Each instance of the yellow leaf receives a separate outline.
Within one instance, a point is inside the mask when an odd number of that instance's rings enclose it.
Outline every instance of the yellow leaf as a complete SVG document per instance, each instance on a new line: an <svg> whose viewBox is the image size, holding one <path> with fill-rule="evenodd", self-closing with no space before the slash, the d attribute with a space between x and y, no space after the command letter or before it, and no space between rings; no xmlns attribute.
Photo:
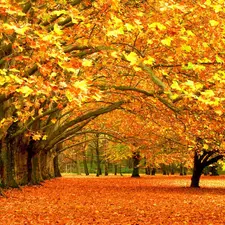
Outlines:
<svg viewBox="0 0 225 225"><path fill-rule="evenodd" d="M133 69L138 72L139 71L143 70L139 67L135 66L134 65Z"/></svg>
<svg viewBox="0 0 225 225"><path fill-rule="evenodd" d="M27 97L34 91L32 89L27 86L23 86L23 87L16 89L16 93L17 92L23 93L25 97Z"/></svg>
<svg viewBox="0 0 225 225"><path fill-rule="evenodd" d="M35 134L32 136L33 140L36 140L34 141L39 140L41 139L41 135L37 133L38 134Z"/></svg>
<svg viewBox="0 0 225 225"><path fill-rule="evenodd" d="M54 24L54 32L59 35L63 35L63 32L58 25L59 24Z"/></svg>
<svg viewBox="0 0 225 225"><path fill-rule="evenodd" d="M101 96L100 95L96 93L94 96L91 97L97 101L101 100Z"/></svg>
<svg viewBox="0 0 225 225"><path fill-rule="evenodd" d="M215 95L213 91L214 90L207 90L203 92L200 93L203 95L207 98L213 97Z"/></svg>
<svg viewBox="0 0 225 225"><path fill-rule="evenodd" d="M223 112L221 109L218 109L214 111L220 116L224 113Z"/></svg>
<svg viewBox="0 0 225 225"><path fill-rule="evenodd" d="M53 10L52 15L56 15L59 16L63 14L68 14L68 12L64 10L62 10L56 11L58 10L54 11Z"/></svg>
<svg viewBox="0 0 225 225"><path fill-rule="evenodd" d="M87 67L91 67L92 65L92 60L85 59L82 61L82 65Z"/></svg>
<svg viewBox="0 0 225 225"><path fill-rule="evenodd" d="M111 53L111 56L115 58L118 58L118 53L115 51Z"/></svg>
<svg viewBox="0 0 225 225"><path fill-rule="evenodd" d="M123 34L124 34L123 28L121 26L120 28L115 30L109 31L108 31L106 35L109 36L118 37L118 35Z"/></svg>
<svg viewBox="0 0 225 225"><path fill-rule="evenodd" d="M204 144L203 147L206 151L209 147L207 144Z"/></svg>
<svg viewBox="0 0 225 225"><path fill-rule="evenodd" d="M152 40L148 39L147 42L147 44L152 44L154 42Z"/></svg>
<svg viewBox="0 0 225 225"><path fill-rule="evenodd" d="M50 120L52 121L51 122L54 124L58 121L56 120L58 119L54 118Z"/></svg>
<svg viewBox="0 0 225 225"><path fill-rule="evenodd" d="M224 60L222 59L217 55L216 56L216 62L219 63L224 63Z"/></svg>
<svg viewBox="0 0 225 225"><path fill-rule="evenodd" d="M124 26L126 27L127 31L132 31L134 28L134 26L128 23L127 22Z"/></svg>
<svg viewBox="0 0 225 225"><path fill-rule="evenodd" d="M181 49L187 52L191 52L192 48L190 47L192 46L184 45L180 48L183 48Z"/></svg>
<svg viewBox="0 0 225 225"><path fill-rule="evenodd" d="M45 135L42 137L42 140L47 140L47 137L49 136Z"/></svg>
<svg viewBox="0 0 225 225"><path fill-rule="evenodd" d="M69 102L72 102L74 98L70 91L68 89L65 94Z"/></svg>
<svg viewBox="0 0 225 225"><path fill-rule="evenodd" d="M182 90L177 81L173 81L173 82L171 86L172 89L178 90Z"/></svg>
<svg viewBox="0 0 225 225"><path fill-rule="evenodd" d="M6 82L5 78L1 76L0 77L0 84L1 86L5 84Z"/></svg>
<svg viewBox="0 0 225 225"><path fill-rule="evenodd" d="M83 80L81 81L74 82L76 83L72 85L77 88L78 88L83 91L86 92L88 91L88 88L86 80Z"/></svg>
<svg viewBox="0 0 225 225"><path fill-rule="evenodd" d="M187 80L185 83L186 85L193 89L195 89L195 85L193 81L191 80Z"/></svg>
<svg viewBox="0 0 225 225"><path fill-rule="evenodd" d="M42 108L38 110L38 114L41 115L43 114L43 108Z"/></svg>
<svg viewBox="0 0 225 225"><path fill-rule="evenodd" d="M211 4L211 0L206 0L204 4L208 6L211 6L212 2Z"/></svg>
<svg viewBox="0 0 225 225"><path fill-rule="evenodd" d="M216 26L220 23L219 22L214 20L210 20L209 22L211 26Z"/></svg>
<svg viewBox="0 0 225 225"><path fill-rule="evenodd" d="M155 22L147 26L150 28L156 29L157 28L160 30L166 30L166 26L165 26L162 24L158 22Z"/></svg>
<svg viewBox="0 0 225 225"><path fill-rule="evenodd" d="M149 65L153 65L153 64L155 61L156 60L152 57L148 57L148 59L143 61L145 62L144 63Z"/></svg>
<svg viewBox="0 0 225 225"><path fill-rule="evenodd" d="M50 41L53 40L54 35L50 34L44 36L43 35L42 40L46 41Z"/></svg>
<svg viewBox="0 0 225 225"><path fill-rule="evenodd" d="M190 30L185 31L187 32L188 36L195 36L195 34Z"/></svg>
<svg viewBox="0 0 225 225"><path fill-rule="evenodd" d="M127 55L124 53L125 58L129 61L131 65L133 65L137 64L139 58L138 57L136 53L134 52L132 52Z"/></svg>
<svg viewBox="0 0 225 225"><path fill-rule="evenodd" d="M14 75L11 74L9 75L16 83L21 84L23 83L23 80Z"/></svg>
<svg viewBox="0 0 225 225"><path fill-rule="evenodd" d="M3 26L3 28L13 30L18 34L23 35L25 35L25 32L30 28L27 26L21 27L21 28L14 25L9 25L11 24L4 23Z"/></svg>
<svg viewBox="0 0 225 225"><path fill-rule="evenodd" d="M162 40L161 41L162 44L167 46L171 46L171 42L173 39L174 38L168 37Z"/></svg>

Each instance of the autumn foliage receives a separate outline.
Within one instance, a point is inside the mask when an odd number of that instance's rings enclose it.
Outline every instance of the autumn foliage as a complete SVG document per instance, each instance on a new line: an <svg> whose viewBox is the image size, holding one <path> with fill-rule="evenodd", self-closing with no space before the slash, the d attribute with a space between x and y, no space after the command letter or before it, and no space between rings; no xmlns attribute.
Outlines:
<svg viewBox="0 0 225 225"><path fill-rule="evenodd" d="M18 1L2 0L0 5L0 181L2 186L11 187L29 183L36 184L48 178L58 176L57 163L58 156L64 149L79 143L79 140L88 139L92 134L103 135L111 141L119 140L130 148L131 152L140 151L150 164L165 163L180 159L183 164L194 158L193 181L192 186L199 186L199 180L204 168L224 158L224 83L225 78L224 57L224 2L220 0L181 1L99 0L56 0Z"/></svg>
<svg viewBox="0 0 225 225"><path fill-rule="evenodd" d="M167 177L157 176L155 177L145 177L137 179L133 179L128 177L119 178L115 177L103 178L60 178L44 182L41 186L27 186L23 187L19 190L9 190L5 192L7 198L0 198L0 218L4 225L25 224L29 225L42 224L58 224L62 225L95 224L142 225L149 224L211 224L213 225L224 224L225 203L223 197L225 193L224 187L225 181L225 177L214 178L205 176L202 180L202 189L189 189L190 177Z"/></svg>

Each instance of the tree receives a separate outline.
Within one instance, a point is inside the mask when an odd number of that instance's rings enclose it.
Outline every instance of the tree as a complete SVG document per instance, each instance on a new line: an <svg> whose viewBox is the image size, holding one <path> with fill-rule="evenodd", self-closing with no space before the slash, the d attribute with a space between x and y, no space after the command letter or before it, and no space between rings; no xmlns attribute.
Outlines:
<svg viewBox="0 0 225 225"><path fill-rule="evenodd" d="M122 1L110 0L106 2L100 0L92 1L87 0L81 1L21 1L13 2L6 0L0 4L0 112L0 136L1 142L0 159L0 168L1 178L6 186L17 186L16 175L23 174L19 179L19 183L37 183L53 174L53 158L57 155L56 146L65 140L72 137L91 123L92 127L96 118L103 114L111 112L116 113L117 109L125 111L121 115L135 114L137 119L128 130L118 128L122 135L132 137L129 141L136 135L139 142L147 140L146 133L140 132L143 125L143 120L150 118L164 128L176 127L179 137L183 133L185 144L191 152L195 151L195 138L199 136L203 139L214 138L221 140L224 136L224 129L218 125L224 122L224 67L223 52L225 43L221 34L224 30L223 5L220 1L196 3L192 1ZM218 128L217 132L212 131L211 136L205 138L204 128L200 119L212 120L212 115L216 118L213 123ZM222 144L218 154L223 154L224 149ZM209 151L217 151L217 148L210 147ZM125 124L129 125L129 120L125 120ZM165 136L161 127L161 136ZM152 132L159 127L154 126ZM211 130L210 123L206 126ZM192 136L190 131L194 131Z"/></svg>

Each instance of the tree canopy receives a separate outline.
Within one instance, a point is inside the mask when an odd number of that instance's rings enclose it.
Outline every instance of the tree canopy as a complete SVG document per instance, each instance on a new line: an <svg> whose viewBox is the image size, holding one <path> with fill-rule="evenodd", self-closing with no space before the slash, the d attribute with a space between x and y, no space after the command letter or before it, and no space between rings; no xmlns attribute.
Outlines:
<svg viewBox="0 0 225 225"><path fill-rule="evenodd" d="M106 0L47 0L17 1L5 0L0 3L0 136L2 144L20 139L33 157L41 152L54 152L56 147L65 140L72 138L82 130L98 130L122 138L131 145L140 145L149 153L157 145L159 149L166 145L170 148L180 149L181 152L195 152L199 154L212 151L219 157L224 154L224 117L225 109L224 85L225 81L224 60L225 41L223 35L225 31L224 18L224 2L220 0L214 1L172 1Z"/></svg>

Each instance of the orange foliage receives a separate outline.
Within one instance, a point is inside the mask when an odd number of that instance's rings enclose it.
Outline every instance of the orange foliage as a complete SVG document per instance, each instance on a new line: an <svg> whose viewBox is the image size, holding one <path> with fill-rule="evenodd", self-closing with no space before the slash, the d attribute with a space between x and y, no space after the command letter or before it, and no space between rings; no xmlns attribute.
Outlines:
<svg viewBox="0 0 225 225"><path fill-rule="evenodd" d="M185 188L189 185L190 177L167 176L143 177L139 179L126 177L119 177L86 178L81 177L69 178L61 178L47 181L41 186L26 186L21 188L21 190L10 190L6 191L7 198L0 198L0 212L1 224L7 225L22 224L58 224L62 225L83 224L136 224L134 225L155 224L224 224L225 203L222 197L225 193L225 177L203 177L201 183L204 188L198 189Z"/></svg>

